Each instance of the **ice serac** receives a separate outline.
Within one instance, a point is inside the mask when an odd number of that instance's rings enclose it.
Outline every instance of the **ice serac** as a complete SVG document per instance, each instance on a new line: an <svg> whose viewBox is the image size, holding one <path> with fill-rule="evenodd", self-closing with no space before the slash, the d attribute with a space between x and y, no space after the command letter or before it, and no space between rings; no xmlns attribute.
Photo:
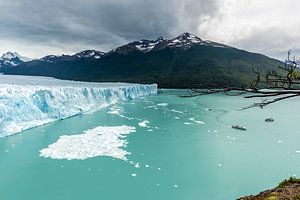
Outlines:
<svg viewBox="0 0 300 200"><path fill-rule="evenodd" d="M134 99L140 97L157 93L157 84L139 84L117 83L91 83L59 80L51 78L39 77L12 76L0 75L0 137L11 135L27 129L42 125L47 123L66 118L82 113L93 112L107 106L121 101Z"/></svg>

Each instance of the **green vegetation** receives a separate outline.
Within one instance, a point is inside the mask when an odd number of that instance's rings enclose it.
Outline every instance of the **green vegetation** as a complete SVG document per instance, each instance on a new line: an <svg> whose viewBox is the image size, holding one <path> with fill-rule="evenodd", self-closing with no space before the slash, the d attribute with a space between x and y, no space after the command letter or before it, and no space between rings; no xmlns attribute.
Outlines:
<svg viewBox="0 0 300 200"><path fill-rule="evenodd" d="M278 188L282 188L288 185L297 183L300 184L300 179L292 177L290 177L290 178L285 180L280 183L279 184L277 187Z"/></svg>

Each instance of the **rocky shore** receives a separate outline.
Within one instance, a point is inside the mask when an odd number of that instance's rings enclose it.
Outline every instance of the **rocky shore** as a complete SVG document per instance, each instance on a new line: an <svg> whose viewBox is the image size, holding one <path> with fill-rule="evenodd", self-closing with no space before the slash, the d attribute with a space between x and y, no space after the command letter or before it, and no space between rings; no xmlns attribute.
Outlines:
<svg viewBox="0 0 300 200"><path fill-rule="evenodd" d="M257 195L253 195L240 198L239 200L300 200L300 179L295 178L292 178L285 180L278 185L278 186L273 189L270 189L262 192Z"/></svg>

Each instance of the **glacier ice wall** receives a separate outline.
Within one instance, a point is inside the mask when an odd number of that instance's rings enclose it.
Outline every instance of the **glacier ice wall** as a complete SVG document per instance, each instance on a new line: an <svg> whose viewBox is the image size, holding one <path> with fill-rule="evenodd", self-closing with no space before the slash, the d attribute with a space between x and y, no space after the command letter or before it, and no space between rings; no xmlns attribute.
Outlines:
<svg viewBox="0 0 300 200"><path fill-rule="evenodd" d="M51 122L73 116L82 113L93 112L107 106L123 100L131 100L140 97L157 93L157 84L151 84L146 85L140 84L114 83L90 83L70 81L64 81L51 78L37 77L12 76L0 75L0 137L11 135L22 131L31 128Z"/></svg>

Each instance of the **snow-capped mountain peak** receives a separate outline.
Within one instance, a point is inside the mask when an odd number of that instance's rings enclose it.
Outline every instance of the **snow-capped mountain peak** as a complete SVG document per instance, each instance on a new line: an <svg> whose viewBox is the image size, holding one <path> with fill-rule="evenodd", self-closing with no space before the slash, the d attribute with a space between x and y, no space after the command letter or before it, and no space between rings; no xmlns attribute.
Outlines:
<svg viewBox="0 0 300 200"><path fill-rule="evenodd" d="M148 52L150 51L158 44L165 41L163 37L159 37L158 39L154 40L143 40L145 39L135 42L133 43L135 43L135 47L139 50L143 52Z"/></svg>
<svg viewBox="0 0 300 200"><path fill-rule="evenodd" d="M25 57L22 56L16 52L9 52L11 51L8 52L3 54L1 58L0 59L3 60L11 60L17 58L24 62L26 62L32 60L32 59Z"/></svg>
<svg viewBox="0 0 300 200"><path fill-rule="evenodd" d="M200 38L195 35L191 34L187 32L186 32L182 34L177 37L176 39L183 41L190 41L194 43L198 43L202 41Z"/></svg>
<svg viewBox="0 0 300 200"><path fill-rule="evenodd" d="M198 44L202 42L202 40L198 37L192 34L185 32L187 33L184 33L175 38L170 40L168 46L175 47L190 46L194 44Z"/></svg>
<svg viewBox="0 0 300 200"><path fill-rule="evenodd" d="M3 66L10 67L14 67L24 62L32 60L25 57L23 57L16 52L10 52L10 51L8 52L3 54L0 58L0 67L5 67Z"/></svg>
<svg viewBox="0 0 300 200"><path fill-rule="evenodd" d="M11 52L6 52L8 53L4 53L1 58L3 59L1 60L12 60L10 59L15 58L18 56L16 55L15 54Z"/></svg>
<svg viewBox="0 0 300 200"><path fill-rule="evenodd" d="M100 51L94 50L86 50L81 52L80 52L74 55L77 57L80 58L91 58L100 59L105 53Z"/></svg>

